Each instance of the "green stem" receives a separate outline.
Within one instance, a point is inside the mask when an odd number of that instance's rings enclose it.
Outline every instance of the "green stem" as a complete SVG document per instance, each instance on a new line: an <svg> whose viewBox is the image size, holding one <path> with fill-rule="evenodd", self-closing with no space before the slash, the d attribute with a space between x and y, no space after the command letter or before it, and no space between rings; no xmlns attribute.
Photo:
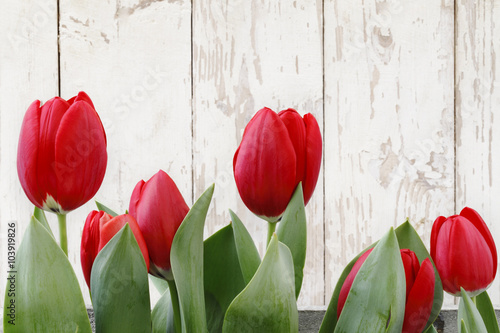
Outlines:
<svg viewBox="0 0 500 333"><path fill-rule="evenodd" d="M474 296L470 298L472 299L472 300L475 305L477 306L476 297L477 296Z"/></svg>
<svg viewBox="0 0 500 333"><path fill-rule="evenodd" d="M177 333L181 333L182 331L181 319L180 312L178 295L176 285L174 280L167 280L169 287L171 297L171 301L173 310L174 318L174 322L175 332Z"/></svg>
<svg viewBox="0 0 500 333"><path fill-rule="evenodd" d="M66 215L64 214L57 214L59 225L59 232L60 246L64 253L68 256L67 234L66 227Z"/></svg>
<svg viewBox="0 0 500 333"><path fill-rule="evenodd" d="M268 246L274 233L276 229L276 226L277 222L272 223L268 222L268 229L267 240L267 244Z"/></svg>

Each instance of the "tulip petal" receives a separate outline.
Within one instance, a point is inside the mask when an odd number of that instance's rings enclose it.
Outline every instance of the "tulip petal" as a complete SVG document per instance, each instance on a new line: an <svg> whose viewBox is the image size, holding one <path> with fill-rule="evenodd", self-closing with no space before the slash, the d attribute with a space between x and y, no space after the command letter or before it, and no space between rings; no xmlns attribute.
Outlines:
<svg viewBox="0 0 500 333"><path fill-rule="evenodd" d="M486 224L480 215L475 210L468 207L466 207L461 211L460 215L466 218L473 224L483 237L487 244L490 249L493 259L493 279L496 275L497 269L497 252L494 240Z"/></svg>
<svg viewBox="0 0 500 333"><path fill-rule="evenodd" d="M407 298L405 310L405 316L402 333L419 333L423 331L430 316L433 304L434 294L434 287L435 281L433 265L427 257L422 263L410 292L407 294Z"/></svg>
<svg viewBox="0 0 500 333"><path fill-rule="evenodd" d="M266 217L271 222L275 222L284 211L295 189L296 167L296 160L295 151L286 127L277 114L268 108L264 108L256 114L246 128L240 145L234 160L234 174L238 190L245 205L256 215Z"/></svg>
<svg viewBox="0 0 500 333"><path fill-rule="evenodd" d="M88 287L90 288L90 275L93 263L99 251L100 224L99 221L101 217L106 213L99 211L100 212L94 210L88 215L84 225L82 235L80 256L82 268L83 273Z"/></svg>
<svg viewBox="0 0 500 333"><path fill-rule="evenodd" d="M304 118L306 129L306 174L303 183L304 196L305 206L308 203L315 189L321 167L322 153L322 139L319 127L317 122L313 115L307 113Z"/></svg>
<svg viewBox="0 0 500 333"><path fill-rule="evenodd" d="M431 234L431 239L430 254L434 261L436 260L436 249L438 236L440 229L443 224L447 219L447 218L443 216L439 216L434 222L432 227Z"/></svg>
<svg viewBox="0 0 500 333"><path fill-rule="evenodd" d="M286 127L288 131L289 136L294 148L296 157L296 176L295 183L297 184L305 179L306 163L306 130L303 118L298 114L296 110L292 109L288 109L279 112L278 115L283 122Z"/></svg>
<svg viewBox="0 0 500 333"><path fill-rule="evenodd" d="M18 147L17 164L18 175L23 189L31 202L39 208L42 208L43 202L45 198L40 191L38 184L37 160L38 154L40 122L40 115L41 111L40 106L40 101L37 100L30 105L24 117L21 129Z"/></svg>
<svg viewBox="0 0 500 333"><path fill-rule="evenodd" d="M87 103L83 101L75 101L65 114L58 129L55 144L55 165L56 171L55 175L58 181L58 202L66 212L82 205L93 197L99 188L104 177L107 162L106 141L101 122L95 110Z"/></svg>

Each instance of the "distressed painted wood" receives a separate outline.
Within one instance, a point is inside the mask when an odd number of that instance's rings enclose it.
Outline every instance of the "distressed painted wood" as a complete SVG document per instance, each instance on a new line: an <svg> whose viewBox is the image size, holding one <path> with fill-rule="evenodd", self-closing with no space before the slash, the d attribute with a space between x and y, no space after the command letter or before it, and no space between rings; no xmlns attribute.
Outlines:
<svg viewBox="0 0 500 333"><path fill-rule="evenodd" d="M500 68L497 63L500 52L500 27L497 22L500 15L500 0L479 2L466 0L457 2L456 9L456 102L456 173L457 213L465 206L475 208L482 216L489 227L498 246L500 238L500 213L498 204L500 199L500 142ZM500 285L498 277L488 292L495 306L500 306ZM447 300L447 305L455 303L451 298Z"/></svg>
<svg viewBox="0 0 500 333"><path fill-rule="evenodd" d="M19 134L24 114L31 103L38 99L44 102L58 94L57 37L57 0L49 0L33 1L22 1L2 2L0 13L0 75L0 248L0 295L2 307L7 275L7 224L13 221L16 225L16 239L18 247L33 212L33 206L24 193L18 180L16 163Z"/></svg>
<svg viewBox="0 0 500 333"><path fill-rule="evenodd" d="M454 209L454 183L453 36L453 2L395 0L391 1L340 1L325 1L325 207L325 284L327 300L331 297L337 280L346 264L364 248L381 237L389 228L398 226L408 217L428 245L433 220L439 215L452 213Z"/></svg>
<svg viewBox="0 0 500 333"><path fill-rule="evenodd" d="M291 107L303 114L310 112L315 116L321 126L323 121L322 92L322 1L294 1L288 5L283 2L271 1L231 1L193 0L193 120L194 192L196 198L211 183L216 182L215 198L208 220L207 235L211 234L230 221L228 209L235 210L258 243L259 252L264 253L267 228L267 223L254 216L244 205L239 197L233 178L232 161L234 153L239 144L245 125L258 110L265 106L277 111ZM323 261L323 219L322 174L317 189L307 208L308 224L308 249L303 286L299 306L324 304Z"/></svg>
<svg viewBox="0 0 500 333"><path fill-rule="evenodd" d="M191 6L190 1L162 2L133 0L103 2L98 0L82 2L75 0L60 0L61 18L60 24L61 42L61 88L63 97L71 97L81 90L85 90L93 100L103 122L108 137L108 167L102 186L95 198L118 211L124 212L128 207L132 190L140 179L147 180L161 168L173 178L187 202L191 206L192 185L191 142ZM79 250L81 233L86 215L96 206L90 202L69 216L69 224L73 224L69 237L70 257L80 278ZM85 282L81 280L82 291L87 289Z"/></svg>

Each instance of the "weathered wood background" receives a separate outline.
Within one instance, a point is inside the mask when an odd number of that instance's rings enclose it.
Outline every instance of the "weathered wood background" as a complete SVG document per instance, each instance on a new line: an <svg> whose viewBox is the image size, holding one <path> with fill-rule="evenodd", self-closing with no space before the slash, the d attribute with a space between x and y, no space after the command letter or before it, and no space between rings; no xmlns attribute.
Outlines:
<svg viewBox="0 0 500 333"><path fill-rule="evenodd" d="M16 222L19 243L33 208L25 196L17 179L16 156L19 130L26 107L35 99L45 101L57 94L68 99L83 89L91 96L107 130L109 161L106 177L96 198L119 211L127 209L133 187L141 179L148 179L160 168L172 175L189 205L214 181L217 187L207 223L206 237L229 222L228 208L236 210L263 250L267 227L247 210L237 194L232 172L232 158L246 123L264 105L276 110L292 107L303 113L315 114L324 136L324 161L315 194L308 206L308 250L304 284L299 302L300 308L325 307L343 268L355 254L408 217L428 245L432 223L437 216L458 213L465 204L479 211L500 243L500 66L496 68L496 55L500 53L500 0L420 0L297 0L293 1L203 0L26 0L0 2L0 160L1 282L6 274L6 222ZM94 207L92 201L68 216L70 255L88 303L89 299L79 263L79 247L84 218ZM496 282L489 291L496 306L500 306L500 284ZM445 307L455 307L455 299L447 297ZM3 281L0 286L0 300L5 289Z"/></svg>

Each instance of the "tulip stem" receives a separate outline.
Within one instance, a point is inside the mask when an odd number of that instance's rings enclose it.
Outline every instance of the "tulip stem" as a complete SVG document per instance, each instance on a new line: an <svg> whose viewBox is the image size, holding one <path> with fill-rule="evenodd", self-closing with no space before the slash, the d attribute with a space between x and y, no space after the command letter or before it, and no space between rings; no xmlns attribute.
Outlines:
<svg viewBox="0 0 500 333"><path fill-rule="evenodd" d="M66 225L66 215L64 214L57 214L59 225L59 230L60 246L67 257L68 255L67 234Z"/></svg>
<svg viewBox="0 0 500 333"><path fill-rule="evenodd" d="M474 305L478 306L477 305L476 300L476 296L472 296L474 297L471 297L472 302L473 300Z"/></svg>
<svg viewBox="0 0 500 333"><path fill-rule="evenodd" d="M267 241L267 245L269 244L274 233L276 229L276 226L277 222L272 223L268 222L268 228Z"/></svg>
<svg viewBox="0 0 500 333"><path fill-rule="evenodd" d="M178 295L176 285L174 280L167 280L171 297L171 302L173 310L174 318L174 322L175 332L177 333L181 333L182 331L181 319L180 312Z"/></svg>

